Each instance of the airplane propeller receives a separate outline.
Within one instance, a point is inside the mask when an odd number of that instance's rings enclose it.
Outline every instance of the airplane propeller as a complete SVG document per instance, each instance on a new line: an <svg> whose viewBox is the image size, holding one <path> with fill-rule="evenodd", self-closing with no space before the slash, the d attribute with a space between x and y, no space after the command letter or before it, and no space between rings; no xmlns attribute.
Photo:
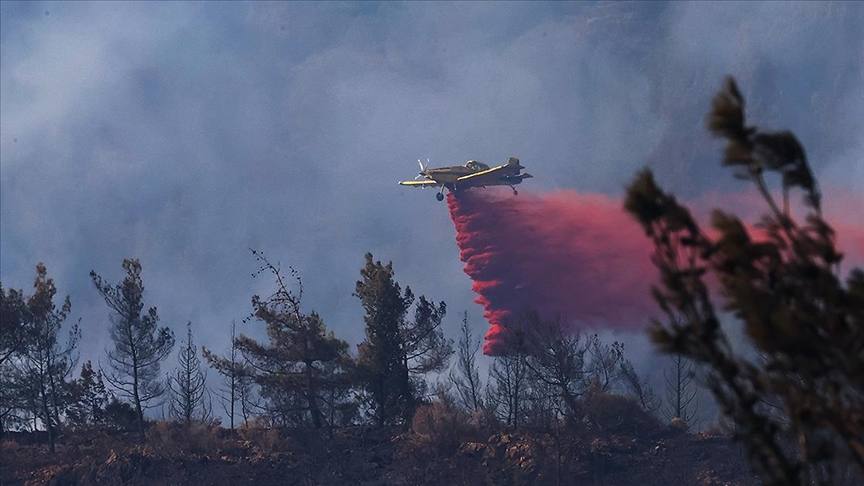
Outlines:
<svg viewBox="0 0 864 486"><path fill-rule="evenodd" d="M424 174L429 163L429 159L427 159L427 164L425 167L424 165L420 159L418 159L418 163L420 167L420 173L413 179L417 180L425 177L425 174Z"/></svg>

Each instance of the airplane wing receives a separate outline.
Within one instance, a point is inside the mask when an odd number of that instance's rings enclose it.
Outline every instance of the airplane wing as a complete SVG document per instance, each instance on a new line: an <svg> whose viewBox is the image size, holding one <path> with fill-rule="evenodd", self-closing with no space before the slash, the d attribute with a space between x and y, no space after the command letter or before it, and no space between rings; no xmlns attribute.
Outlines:
<svg viewBox="0 0 864 486"><path fill-rule="evenodd" d="M414 180L412 181L403 181L399 182L400 185L420 187L433 187L442 185L432 180Z"/></svg>
<svg viewBox="0 0 864 486"><path fill-rule="evenodd" d="M502 176L507 175L506 166L500 166L459 177L456 182L459 183L464 182L468 182L474 185L484 185L488 181L496 181Z"/></svg>

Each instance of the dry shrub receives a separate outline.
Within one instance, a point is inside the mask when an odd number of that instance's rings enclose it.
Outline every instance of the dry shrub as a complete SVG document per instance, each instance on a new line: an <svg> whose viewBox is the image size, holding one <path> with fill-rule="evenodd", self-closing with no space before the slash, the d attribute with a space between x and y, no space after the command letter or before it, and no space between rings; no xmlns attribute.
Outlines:
<svg viewBox="0 0 864 486"><path fill-rule="evenodd" d="M266 426L261 422L251 421L236 429L238 438L242 441L244 447L253 449L260 454L266 455L278 452L287 451L290 447L289 441L281 435L279 429Z"/></svg>
<svg viewBox="0 0 864 486"><path fill-rule="evenodd" d="M734 436L735 430L735 424L723 416L720 416L717 421L709 424L705 429L703 434L707 436L717 436L730 438Z"/></svg>
<svg viewBox="0 0 864 486"><path fill-rule="evenodd" d="M446 398L431 404L421 406L416 412L412 421L412 429L415 441L419 444L425 446L434 452L444 455L451 455L455 453L465 438L475 435L474 427L470 424L469 417L450 400Z"/></svg>
<svg viewBox="0 0 864 486"><path fill-rule="evenodd" d="M146 433L147 442L156 457L168 458L194 455L215 457L223 442L219 426L215 424L206 424L194 422L188 426L170 421L159 421Z"/></svg>
<svg viewBox="0 0 864 486"><path fill-rule="evenodd" d="M679 434L684 434L688 432L690 428L688 422L680 417L673 417L668 426L669 430Z"/></svg>
<svg viewBox="0 0 864 486"><path fill-rule="evenodd" d="M585 420L594 432L605 435L626 435L632 437L643 437L656 433L662 429L660 422L648 412L642 409L638 402L632 398L614 394L598 392L587 395L582 404Z"/></svg>
<svg viewBox="0 0 864 486"><path fill-rule="evenodd" d="M14 439L5 439L0 442L0 450L9 451L15 451L19 449L20 445L18 441Z"/></svg>

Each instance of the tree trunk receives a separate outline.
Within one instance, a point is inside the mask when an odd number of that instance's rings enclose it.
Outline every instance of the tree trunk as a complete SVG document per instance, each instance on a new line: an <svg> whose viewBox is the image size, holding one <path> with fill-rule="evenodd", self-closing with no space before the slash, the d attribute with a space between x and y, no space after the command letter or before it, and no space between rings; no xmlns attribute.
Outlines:
<svg viewBox="0 0 864 486"><path fill-rule="evenodd" d="M307 382L307 400L313 424L316 430L320 430L322 426L321 417L321 413L318 407L316 396L316 392L314 384L312 361L305 361L305 367Z"/></svg>
<svg viewBox="0 0 864 486"><path fill-rule="evenodd" d="M43 385L41 392L41 398L44 420L45 425L48 437L49 447L50 454L55 454L55 445L54 428L52 422L52 418L48 403L48 398Z"/></svg>
<svg viewBox="0 0 864 486"><path fill-rule="evenodd" d="M233 436L234 428L235 401L236 381L236 369L233 367L235 366L232 362L232 372L230 387L230 430Z"/></svg>
<svg viewBox="0 0 864 486"><path fill-rule="evenodd" d="M137 366L133 366L133 399L135 403L136 417L136 422L139 436L139 440L143 443L145 439L143 412L141 402L139 391L138 374L138 370Z"/></svg>

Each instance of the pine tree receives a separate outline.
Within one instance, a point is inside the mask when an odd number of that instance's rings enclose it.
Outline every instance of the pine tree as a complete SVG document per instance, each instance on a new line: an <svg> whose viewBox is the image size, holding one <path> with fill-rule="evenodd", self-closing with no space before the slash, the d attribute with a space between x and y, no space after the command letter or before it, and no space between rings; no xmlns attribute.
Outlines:
<svg viewBox="0 0 864 486"><path fill-rule="evenodd" d="M526 356L520 352L514 352L507 355L496 357L490 368L489 379L487 386L487 403L501 422L506 426L516 429L524 425L529 407L529 370L526 363Z"/></svg>
<svg viewBox="0 0 864 486"><path fill-rule="evenodd" d="M660 406L659 399L649 381L648 378L644 378L637 373L631 361L625 359L621 366L621 377L625 388L638 403L644 411L655 413Z"/></svg>
<svg viewBox="0 0 864 486"><path fill-rule="evenodd" d="M6 290L0 283L0 367L16 353L22 350L28 337L26 327L27 309L23 294L20 290L10 289Z"/></svg>
<svg viewBox="0 0 864 486"><path fill-rule="evenodd" d="M81 336L78 323L72 324L66 344L61 344L61 327L71 311L71 305L68 295L59 310L53 301L57 292L53 279L47 277L46 267L41 262L36 266L37 274L34 284L34 293L26 300L25 325L25 333L28 337L19 355L19 359L12 359L20 371L19 390L29 397L22 402L30 404L34 419L38 418L47 431L50 450L53 454L58 430L61 423L61 415L69 400L66 380L74 367L77 359L75 352Z"/></svg>
<svg viewBox="0 0 864 486"><path fill-rule="evenodd" d="M529 415L533 426L557 426L562 418L569 424L581 424L586 417L585 400L608 394L620 388L628 388L627 374L635 375L631 364L624 358L624 346L620 343L604 344L596 334L587 337L568 331L559 319L548 321L529 311L519 318L503 324L508 327L508 355L497 358L491 371L495 386L492 390L500 418L514 427L521 424ZM647 392L637 378L639 391Z"/></svg>
<svg viewBox="0 0 864 486"><path fill-rule="evenodd" d="M593 340L582 340L581 335L566 332L559 321L544 322L535 315L529 315L521 325L521 349L526 355L525 364L529 370L530 388L548 387L554 393L556 401L561 403L561 408L569 420L582 419L580 401L592 387L599 388L601 375L590 367L590 349Z"/></svg>
<svg viewBox="0 0 864 486"><path fill-rule="evenodd" d="M229 419L229 430L233 432L235 428L235 420L237 413L236 406L243 397L243 388L250 386L249 379L251 372L242 360L236 340L236 323L232 321L231 326L230 339L228 351L224 358L216 355L207 349L202 347L202 353L208 364L216 370L223 378L223 385L216 391L224 411ZM244 406L241 402L241 413ZM247 416L243 414L245 422Z"/></svg>
<svg viewBox="0 0 864 486"><path fill-rule="evenodd" d="M449 376L456 389L460 401L463 407L471 413L477 413L483 406L482 393L482 387L479 374L479 370L476 364L476 356L481 347L480 340L473 337L468 323L467 310L463 315L460 338L457 347L457 360L455 369L451 369Z"/></svg>
<svg viewBox="0 0 864 486"><path fill-rule="evenodd" d="M163 395L166 389L160 374L160 363L168 356L175 343L173 332L167 327L158 327L159 318L156 307L150 307L146 314L142 315L144 290L140 262L136 259L124 259L122 267L126 274L124 280L115 286L110 285L94 272L89 272L93 283L111 310L111 319L110 335L114 343L114 348L106 351L108 358L108 371L104 376L111 386L131 400L137 417L137 426L140 439L144 439L145 425L143 412L153 400Z"/></svg>
<svg viewBox="0 0 864 486"><path fill-rule="evenodd" d="M7 430L22 429L26 428L27 419L24 414L28 409L25 405L25 396L27 392L23 386L24 382L21 371L15 365L11 358L0 365L0 434Z"/></svg>
<svg viewBox="0 0 864 486"><path fill-rule="evenodd" d="M22 374L16 365L16 355L19 360L30 338L27 325L28 311L24 296L23 291L14 289L5 289L0 282L0 434L4 430L14 427L21 427L23 420L21 414L22 410L26 408L22 399L25 394L21 389L24 384Z"/></svg>
<svg viewBox="0 0 864 486"><path fill-rule="evenodd" d="M679 355L672 355L672 370L664 370L664 378L666 385L666 392L667 408L665 412L666 418L673 422L680 421L689 428L693 426L698 403L694 403L697 397L697 391L693 383L695 377L690 361Z"/></svg>
<svg viewBox="0 0 864 486"><path fill-rule="evenodd" d="M170 414L173 419L183 423L188 428L195 421L209 421L212 417L212 409L210 393L206 385L206 372L201 370L201 364L194 342L191 327L191 323L187 323L187 336L186 341L182 343L178 358L178 365L173 374L168 380L170 399Z"/></svg>
<svg viewBox="0 0 864 486"><path fill-rule="evenodd" d="M371 254L366 254L366 266L361 272L363 280L357 282L355 295L360 298L366 313L366 340L359 345L358 366L372 409L379 427L399 419L406 420L414 406L415 395L410 379L400 336L406 314L414 299L412 292L408 288L403 295L400 285L393 280L392 262L385 267L378 262L373 264Z"/></svg>
<svg viewBox="0 0 864 486"><path fill-rule="evenodd" d="M267 401L266 409L272 424L284 426L301 426L310 425L316 429L332 426L337 414L334 410L347 411L347 391L351 386L349 374L352 365L347 343L327 331L322 318L316 313L305 314L301 309L302 283L296 271L289 267L298 289L296 293L289 289L279 268L268 261L262 253L253 250L253 254L262 266L256 274L269 273L275 278L277 286L275 293L266 298L252 296L253 318L266 324L269 342L265 344L243 335L235 338L235 345L243 355L249 367L242 370L238 390L248 406L248 389L243 388L243 375L251 371L251 377L260 388L262 397ZM226 359L218 358L211 360L224 370L231 366Z"/></svg>
<svg viewBox="0 0 864 486"><path fill-rule="evenodd" d="M71 403L67 411L67 417L72 426L78 428L84 428L106 424L106 408L112 398L106 387L100 370L94 370L91 362L87 361L82 367L79 379L75 380L69 384Z"/></svg>
<svg viewBox="0 0 864 486"><path fill-rule="evenodd" d="M362 278L356 285L355 295L360 299L365 312L366 340L359 345L358 367L360 376L365 388L367 400L378 425L409 423L425 385L422 378L425 373L443 370L452 352L452 343L443 337L441 323L446 313L446 306L443 301L436 305L422 296L418 299L413 321L407 320L407 314L415 299L411 290L407 286L404 292L394 278L392 262L385 264L374 261L371 252L365 255L366 264L360 273Z"/></svg>
<svg viewBox="0 0 864 486"><path fill-rule="evenodd" d="M623 366L626 362L624 355L624 348L622 343L616 341L609 345L602 342L596 333L586 339L585 347L587 355L589 356L588 365L589 379L598 392L610 392L624 380L623 373Z"/></svg>

